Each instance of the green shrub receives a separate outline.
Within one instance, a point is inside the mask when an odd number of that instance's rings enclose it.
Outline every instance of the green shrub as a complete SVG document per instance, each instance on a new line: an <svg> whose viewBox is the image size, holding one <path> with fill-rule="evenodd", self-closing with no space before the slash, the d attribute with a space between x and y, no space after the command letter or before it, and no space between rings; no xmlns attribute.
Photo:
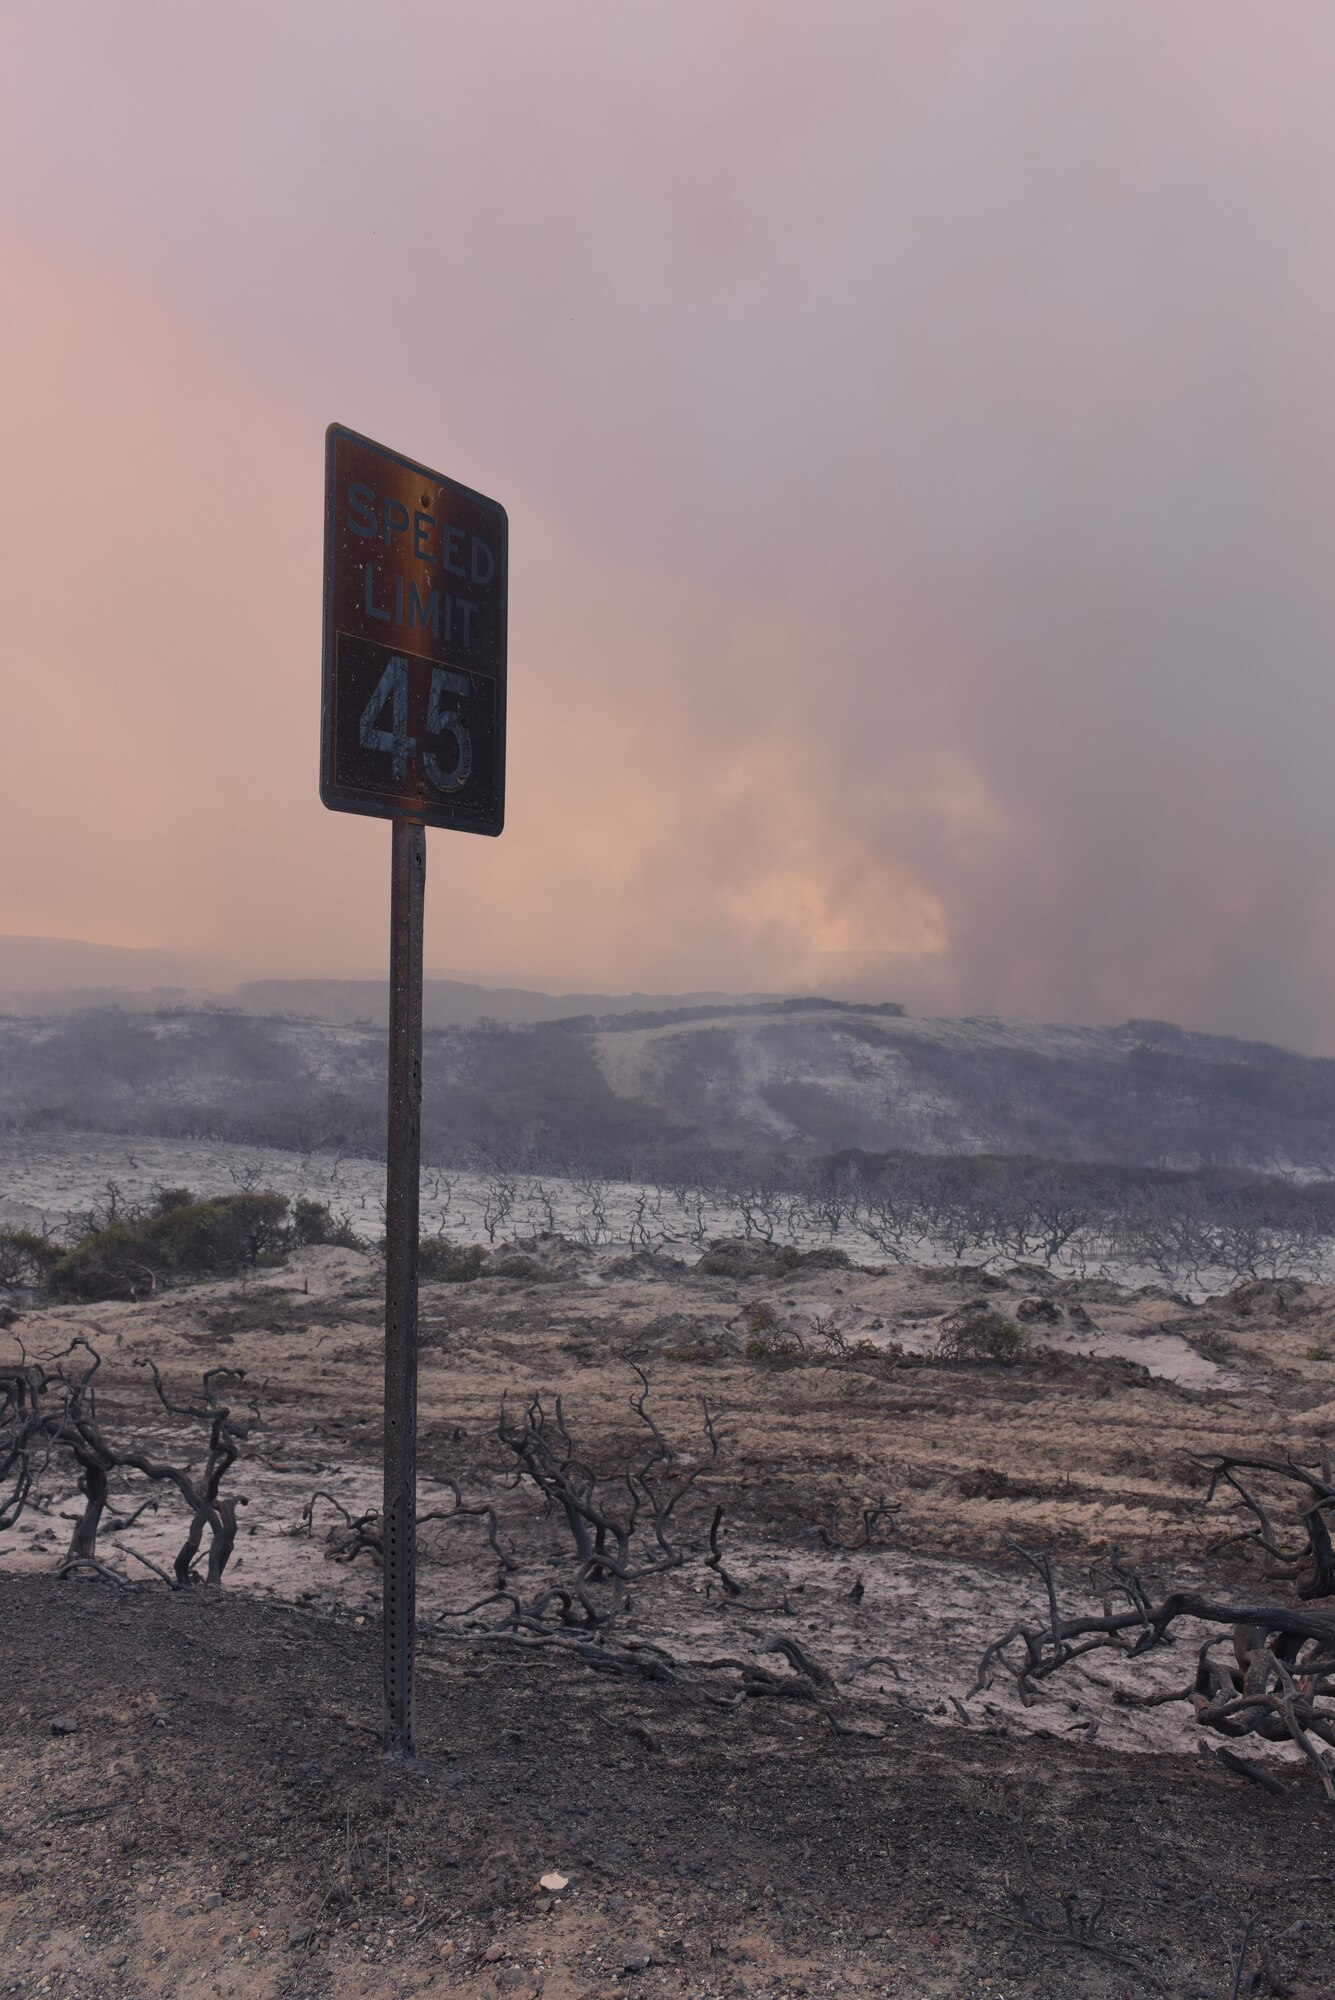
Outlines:
<svg viewBox="0 0 1335 2000"><path fill-rule="evenodd" d="M317 1246L358 1247L358 1241L348 1222L335 1219L328 1204L308 1199L298 1199L292 1207L292 1234L294 1242L300 1247Z"/></svg>
<svg viewBox="0 0 1335 2000"><path fill-rule="evenodd" d="M168 1211L147 1225L151 1241L171 1269L201 1273L218 1272L267 1261L287 1250L290 1243L287 1199L273 1192L250 1192L191 1203Z"/></svg>
<svg viewBox="0 0 1335 2000"><path fill-rule="evenodd" d="M539 1282L551 1282L557 1275L533 1257L517 1253L496 1259L491 1265L489 1275Z"/></svg>
<svg viewBox="0 0 1335 2000"><path fill-rule="evenodd" d="M0 1289L33 1288L39 1286L61 1253L59 1245L32 1231L19 1230L0 1230Z"/></svg>
<svg viewBox="0 0 1335 2000"><path fill-rule="evenodd" d="M798 1340L778 1335L761 1334L747 1338L743 1348L744 1359L754 1362L767 1362L797 1365L807 1363L811 1358Z"/></svg>
<svg viewBox="0 0 1335 2000"><path fill-rule="evenodd" d="M938 1351L945 1359L990 1361L1004 1365L1014 1365L1028 1358L1032 1352L1029 1336L1024 1328L993 1310L976 1308L962 1310L943 1324Z"/></svg>
<svg viewBox="0 0 1335 2000"><path fill-rule="evenodd" d="M247 1266L277 1262L292 1242L287 1198L272 1192L250 1192L202 1200L180 1199L185 1190L164 1190L153 1213L124 1216L88 1233L51 1262L46 1281L56 1294L89 1300L137 1296L141 1290L173 1275L218 1276Z"/></svg>
<svg viewBox="0 0 1335 2000"><path fill-rule="evenodd" d="M783 1331L777 1314L766 1302L758 1301L747 1308L743 1320L743 1354L745 1359L755 1362L797 1362L807 1358L802 1342Z"/></svg>
<svg viewBox="0 0 1335 2000"><path fill-rule="evenodd" d="M156 1213L164 1215L176 1210L194 1205L197 1199L192 1190L180 1187L164 1187L159 1189L156 1202Z"/></svg>
<svg viewBox="0 0 1335 2000"><path fill-rule="evenodd" d="M419 1275L428 1281L459 1283L469 1282L483 1275L487 1254L482 1245L456 1246L439 1237L421 1239L419 1246Z"/></svg>
<svg viewBox="0 0 1335 2000"><path fill-rule="evenodd" d="M136 1297L142 1289L152 1289L169 1266L142 1225L118 1220L99 1230L91 1231L58 1258L48 1274L49 1287L59 1295L87 1300Z"/></svg>

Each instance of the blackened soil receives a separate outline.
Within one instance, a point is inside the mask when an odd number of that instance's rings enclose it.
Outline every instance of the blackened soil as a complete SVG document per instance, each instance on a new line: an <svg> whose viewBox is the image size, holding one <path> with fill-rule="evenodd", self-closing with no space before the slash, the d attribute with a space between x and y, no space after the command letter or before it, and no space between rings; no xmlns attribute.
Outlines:
<svg viewBox="0 0 1335 2000"><path fill-rule="evenodd" d="M839 1737L808 1703L752 1699L724 1708L703 1687L635 1684L562 1661L425 1640L419 1680L419 1759L407 1769L379 1754L379 1631L199 1588L187 1594L1 1574L0 1991L72 1997L242 1996L645 1995L1123 1996L1335 1993L1335 1813L1306 1778L1273 1797L1205 1759L1123 1758L1054 1738L1001 1739L908 1718L881 1738ZM1255 1919L1244 1977L1235 1990L1235 1958L1249 1917ZM569 1876L564 1894L538 1888L549 1869Z"/></svg>

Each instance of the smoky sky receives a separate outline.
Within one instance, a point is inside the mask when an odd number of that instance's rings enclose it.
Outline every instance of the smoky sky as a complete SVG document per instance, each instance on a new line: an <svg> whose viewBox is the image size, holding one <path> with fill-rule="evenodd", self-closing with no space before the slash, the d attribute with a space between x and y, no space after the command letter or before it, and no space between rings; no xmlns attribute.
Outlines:
<svg viewBox="0 0 1335 2000"><path fill-rule="evenodd" d="M1143 1014L1335 1052L1335 538L1335 13L1321 3L836 0L488 0L291 0L223 7L12 1L1 8L0 653L4 665L2 929L199 951L240 972L375 972L385 953L388 839L384 825L326 814L316 799L323 428L336 418L503 500L512 521L509 825L500 841L430 837L428 959L435 968L599 987L840 987L935 1010L1109 1022Z"/></svg>

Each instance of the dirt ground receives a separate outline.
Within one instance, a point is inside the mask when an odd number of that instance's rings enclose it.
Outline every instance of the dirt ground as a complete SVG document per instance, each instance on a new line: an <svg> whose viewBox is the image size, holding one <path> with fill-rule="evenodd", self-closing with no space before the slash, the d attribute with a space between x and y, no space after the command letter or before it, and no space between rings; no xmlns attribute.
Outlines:
<svg viewBox="0 0 1335 2000"><path fill-rule="evenodd" d="M662 1645L679 1665L674 1682L647 1683L496 1643L457 1610L488 1590L496 1565L474 1523L423 1529L418 1761L406 1769L379 1756L378 1575L371 1560L331 1561L328 1502L303 1531L301 1506L319 1488L355 1511L377 1500L380 1277L372 1257L313 1250L246 1282L188 1287L134 1304L26 1311L0 1335L0 1353L50 1357L81 1334L103 1354L98 1411L105 1428L185 1458L192 1433L157 1409L137 1357L152 1356L178 1395L209 1366L244 1368L264 1415L230 1481L249 1501L225 1588L169 1593L129 1553L169 1558L183 1527L166 1506L100 1546L127 1583L53 1575L70 1535L60 1494L0 1540L0 1991L95 2000L269 1996L606 1995L1185 1996L1230 2000L1246 1924L1254 1922L1239 1991L1335 1997L1335 1814L1293 1758L1278 1754L1274 1796L1201 1754L1186 1704L1136 1711L1114 1697L1189 1679L1190 1645L1136 1664L1099 1654L1026 1709L1005 1679L973 1692L982 1646L1038 1600L1012 1542L1052 1552L1064 1602L1088 1601L1086 1571L1115 1544L1155 1579L1255 1589L1256 1573L1211 1548L1233 1523L1204 1506L1193 1454L1240 1446L1303 1453L1335 1436L1335 1293L1263 1284L1202 1305L1099 1283L1059 1286L1039 1272L872 1272L730 1251L697 1268L549 1242L525 1249L509 1274L423 1288L421 1506L428 1512L447 1476L494 1504L527 1586L570 1572L558 1526L513 1482L495 1431L499 1399L561 1394L572 1433L602 1467L632 1462L637 1363L662 1430L688 1455L703 1453L701 1399L715 1412L721 1445L682 1518L691 1560L641 1594L626 1633ZM828 1699L746 1698L702 1663L722 1653L758 1659L776 1637L797 1640L828 1676ZM941 1327L971 1304L1025 1328L1029 1347L1013 1365L942 1358ZM714 1505L723 1504L726 1565L749 1586L731 1599L703 1560ZM814 1529L853 1543L864 1507L883 1494L892 1508L863 1548L829 1548Z"/></svg>

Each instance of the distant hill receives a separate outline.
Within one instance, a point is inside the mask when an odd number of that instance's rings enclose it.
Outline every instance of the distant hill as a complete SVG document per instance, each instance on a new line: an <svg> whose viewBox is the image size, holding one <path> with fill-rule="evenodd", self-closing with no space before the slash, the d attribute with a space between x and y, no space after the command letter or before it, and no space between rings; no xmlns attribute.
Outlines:
<svg viewBox="0 0 1335 2000"><path fill-rule="evenodd" d="M153 985L189 987L206 984L214 963L196 955L130 947L96 945L83 940L0 934L0 989L10 990L93 987L145 988Z"/></svg>
<svg viewBox="0 0 1335 2000"><path fill-rule="evenodd" d="M655 1012L666 1009L728 1006L761 1002L774 996L706 992L670 995L583 993L552 994L527 988L499 987L439 978L424 979L423 1016L427 1027L469 1026L485 1020L511 1025L548 1022L575 1016ZM389 990L387 980L268 979L241 983L232 991L235 1004L258 1014L286 1014L344 1024L371 1022L381 1026L388 1022Z"/></svg>
<svg viewBox="0 0 1335 2000"><path fill-rule="evenodd" d="M83 940L0 934L0 1006L25 1013L62 1011L71 1006L101 1004L110 999L134 1005L214 991L229 984L234 975L218 962L198 954L93 944Z"/></svg>
<svg viewBox="0 0 1335 2000"><path fill-rule="evenodd" d="M288 1015L343 1024L388 1024L388 983L386 979L270 978L233 983L236 975L220 961L199 955L12 934L0 936L0 1012L28 1015L67 1013L94 1007L118 1006L128 1011L157 1010L164 1006L233 1007L261 1015ZM515 1025L592 1014L602 1015L766 1001L776 996L707 991L678 994L555 993L542 987L513 986L428 976L424 983L424 1022L433 1027L468 1026L486 1020Z"/></svg>
<svg viewBox="0 0 1335 2000"><path fill-rule="evenodd" d="M601 1022L592 1033L600 1068L617 1095L712 1132L810 1149L1018 1154L1168 1166L1227 1165L1257 1170L1335 1172L1335 1061L1146 1020L1102 1029L976 1019L918 1019L893 1010L813 1000L689 1020Z"/></svg>
<svg viewBox="0 0 1335 2000"><path fill-rule="evenodd" d="M896 1008L815 999L709 1002L499 1025L494 993L465 986L458 1007L485 993L489 1021L436 1025L426 1037L423 1146L433 1161L484 1157L553 1168L582 1164L616 1172L677 1165L736 1150L801 1158L850 1150L1005 1154L1171 1167L1222 1166L1269 1172L1335 1173L1335 1062L1144 1020L1113 1028L910 1018ZM85 1128L375 1152L383 1145L385 1033L374 1025L181 1006L152 1012L110 1009L0 1020L0 1124L12 1131ZM381 989L367 982L367 1005L381 1005Z"/></svg>

